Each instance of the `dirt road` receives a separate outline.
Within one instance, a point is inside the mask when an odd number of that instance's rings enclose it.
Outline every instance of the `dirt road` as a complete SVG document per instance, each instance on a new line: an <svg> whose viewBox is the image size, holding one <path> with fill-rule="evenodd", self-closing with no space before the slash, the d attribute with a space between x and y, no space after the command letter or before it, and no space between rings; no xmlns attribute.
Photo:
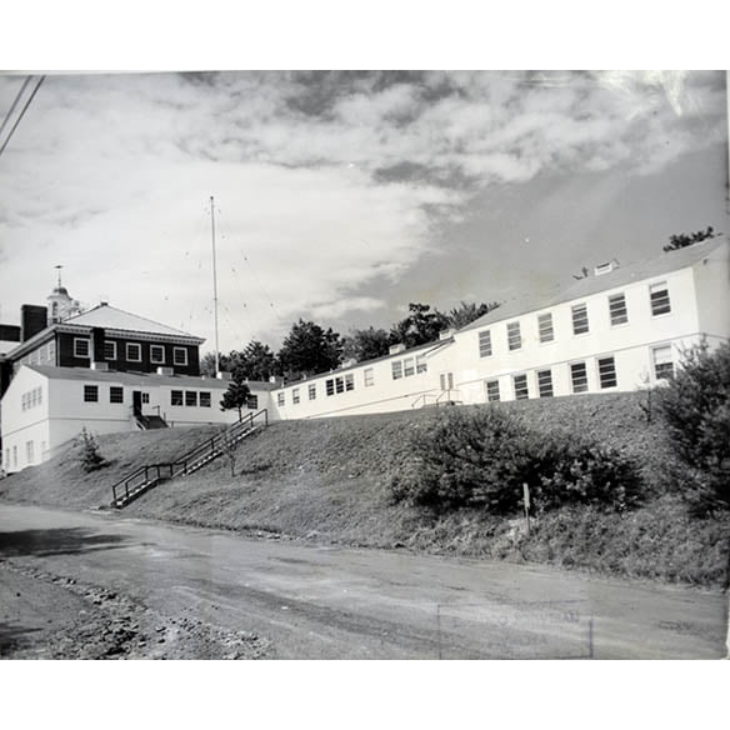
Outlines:
<svg viewBox="0 0 730 730"><path fill-rule="evenodd" d="M548 568L246 538L234 534L129 519L113 514L71 513L36 507L0 504L0 655L5 657L306 658L716 658L725 657L726 613L723 594L590 577Z"/></svg>

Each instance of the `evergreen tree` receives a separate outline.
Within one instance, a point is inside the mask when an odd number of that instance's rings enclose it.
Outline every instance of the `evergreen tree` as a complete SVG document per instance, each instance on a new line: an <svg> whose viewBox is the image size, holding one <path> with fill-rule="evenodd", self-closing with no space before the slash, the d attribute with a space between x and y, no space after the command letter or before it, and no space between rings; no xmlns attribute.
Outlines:
<svg viewBox="0 0 730 730"><path fill-rule="evenodd" d="M388 332L383 329L376 329L371 326L367 329L354 330L348 335L342 338L342 356L344 360L353 359L359 362L377 358L388 354L390 342Z"/></svg>
<svg viewBox="0 0 730 730"><path fill-rule="evenodd" d="M234 373L227 390L226 390L220 403L221 410L226 410L237 409L240 421L242 417L242 409L247 406L251 393L249 386L244 382L244 378L238 373Z"/></svg>
<svg viewBox="0 0 730 730"><path fill-rule="evenodd" d="M459 306L451 309L448 315L450 325L456 329L461 329L499 306L499 302L483 303L478 305L475 303L467 303L462 301Z"/></svg>
<svg viewBox="0 0 730 730"><path fill-rule="evenodd" d="M663 250L667 252L676 250L716 237L713 227L709 226L705 231L699 231L688 235L683 233L670 236L670 243L664 246Z"/></svg>
<svg viewBox="0 0 730 730"><path fill-rule="evenodd" d="M430 306L419 303L409 303L409 315L392 326L390 334L390 344L403 343L409 348L437 340L441 331L448 328L450 324L448 317L436 309L432 312Z"/></svg>
<svg viewBox="0 0 730 730"><path fill-rule="evenodd" d="M335 332L330 328L326 330L313 322L300 319L297 323L293 324L289 334L284 340L278 354L279 365L282 373L289 378L305 377L328 371L337 367L340 361L342 349L342 345L339 334Z"/></svg>

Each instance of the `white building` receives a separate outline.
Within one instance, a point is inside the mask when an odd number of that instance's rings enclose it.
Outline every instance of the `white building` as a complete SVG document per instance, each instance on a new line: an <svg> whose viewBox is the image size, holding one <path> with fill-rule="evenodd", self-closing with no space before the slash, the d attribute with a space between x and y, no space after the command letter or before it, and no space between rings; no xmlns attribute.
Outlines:
<svg viewBox="0 0 730 730"><path fill-rule="evenodd" d="M457 332L445 332L439 341L408 350L396 345L387 356L280 386L252 382L253 408L268 408L270 420L299 419L388 412L449 403L477 404L492 401L633 390L656 384L672 374L685 349L705 341L711 348L730 338L730 246L718 238L632 265L605 264L571 286L542 297L524 296L504 304ZM131 430L159 418L169 426L232 422L238 414L221 411L218 405L228 382L198 376L198 346L203 340L107 306L49 325L7 355L16 372L1 401L3 467L10 472L45 460L85 428L95 434ZM55 341L54 361L42 360L33 353Z"/></svg>

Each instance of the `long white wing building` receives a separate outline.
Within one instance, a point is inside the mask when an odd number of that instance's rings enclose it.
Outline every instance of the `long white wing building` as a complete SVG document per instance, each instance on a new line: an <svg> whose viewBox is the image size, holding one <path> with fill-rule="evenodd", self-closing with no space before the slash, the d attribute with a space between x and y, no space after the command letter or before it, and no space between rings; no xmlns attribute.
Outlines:
<svg viewBox="0 0 730 730"><path fill-rule="evenodd" d="M251 383L253 409L268 408L270 419L301 419L388 412L446 404L467 404L635 390L656 385L672 375L686 349L705 341L712 348L730 338L730 248L726 240L714 239L623 267L613 260L568 287L537 296L526 294L509 301L459 331L442 333L440 341L408 350L396 344L387 356L288 384ZM2 465L8 473L45 460L85 429L97 434L163 425L169 427L231 422L238 414L220 411L218 404L228 383L200 376L198 364L201 339L102 304L86 313L50 323L37 308L31 311L31 323L20 328L25 339L0 360L5 391L1 401Z"/></svg>

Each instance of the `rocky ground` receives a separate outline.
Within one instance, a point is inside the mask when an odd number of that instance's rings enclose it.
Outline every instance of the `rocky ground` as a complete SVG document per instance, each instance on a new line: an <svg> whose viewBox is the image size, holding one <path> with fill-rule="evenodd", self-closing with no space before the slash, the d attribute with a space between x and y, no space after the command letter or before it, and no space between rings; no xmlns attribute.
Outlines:
<svg viewBox="0 0 730 730"><path fill-rule="evenodd" d="M0 562L0 659L252 659L266 657L270 644L251 633L230 631L204 622L187 612L172 616L165 616L136 600L103 587L43 571L21 560L5 559Z"/></svg>

